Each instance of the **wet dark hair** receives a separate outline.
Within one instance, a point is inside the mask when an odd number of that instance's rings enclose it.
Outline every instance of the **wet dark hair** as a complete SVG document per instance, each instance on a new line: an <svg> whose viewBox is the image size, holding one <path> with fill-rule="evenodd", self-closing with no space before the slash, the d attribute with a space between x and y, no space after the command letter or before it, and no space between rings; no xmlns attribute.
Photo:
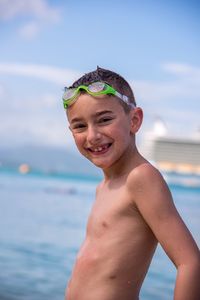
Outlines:
<svg viewBox="0 0 200 300"><path fill-rule="evenodd" d="M94 82L98 81L102 81L110 85L114 88L120 93L129 97L129 102L134 104L136 107L136 103L134 95L132 90L129 84L123 77L116 73L112 71L101 68L97 66L96 70L85 74L80 78L73 83L71 87L71 88L75 88L81 85L88 85ZM131 108L125 103L121 100L119 98L119 100L125 111L125 112L129 112Z"/></svg>

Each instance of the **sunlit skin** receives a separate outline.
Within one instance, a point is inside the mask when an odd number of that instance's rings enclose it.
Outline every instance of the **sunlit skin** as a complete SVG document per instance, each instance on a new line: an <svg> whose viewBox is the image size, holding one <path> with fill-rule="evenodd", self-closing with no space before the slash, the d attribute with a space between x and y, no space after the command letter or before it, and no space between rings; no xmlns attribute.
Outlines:
<svg viewBox="0 0 200 300"><path fill-rule="evenodd" d="M179 215L174 205L168 188L160 173L139 154L135 144L135 135L142 123L143 114L140 108L131 109L130 113L125 113L123 108L115 97L109 96L94 97L85 93L80 95L76 102L68 109L67 114L71 131L78 149L81 153L95 165L103 170L104 178L97 188L96 197L88 221L85 239L77 257L66 291L66 300L138 300L141 286L147 272L158 242L162 245L167 254L178 269L174 295L175 300L200 300L199 287L200 270L199 265L199 251L191 235Z"/></svg>

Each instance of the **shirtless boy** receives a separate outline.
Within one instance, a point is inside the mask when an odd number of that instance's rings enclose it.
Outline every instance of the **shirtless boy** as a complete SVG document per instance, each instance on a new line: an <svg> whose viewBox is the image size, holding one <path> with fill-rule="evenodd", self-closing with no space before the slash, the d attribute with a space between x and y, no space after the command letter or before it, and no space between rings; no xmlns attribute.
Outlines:
<svg viewBox="0 0 200 300"><path fill-rule="evenodd" d="M102 169L104 178L97 188L95 201L88 220L86 237L78 255L66 292L66 300L138 300L141 286L147 272L158 242L159 242L177 269L177 274L174 292L174 300L200 300L200 294L199 282L200 276L200 257L199 250L195 242L178 213L175 207L169 190L159 171L140 155L135 144L135 136L141 125L143 117L142 109L136 106L133 93L128 83L118 74L98 67L97 70L84 75L65 91L63 98L71 131L78 149L82 155L88 159L96 166Z"/></svg>

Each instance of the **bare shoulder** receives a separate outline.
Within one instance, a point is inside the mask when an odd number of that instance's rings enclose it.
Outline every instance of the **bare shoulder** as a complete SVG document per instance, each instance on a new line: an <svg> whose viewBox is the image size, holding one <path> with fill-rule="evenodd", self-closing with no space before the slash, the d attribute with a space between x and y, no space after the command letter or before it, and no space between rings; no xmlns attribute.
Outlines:
<svg viewBox="0 0 200 300"><path fill-rule="evenodd" d="M156 189L160 190L164 188L165 190L168 189L167 185L163 177L159 171L159 170L155 168L152 164L146 162L139 165L132 170L129 175L127 181L127 186L129 190L136 193L139 192L144 192L149 189L152 191Z"/></svg>
<svg viewBox="0 0 200 300"><path fill-rule="evenodd" d="M143 163L132 170L128 177L127 182L127 187L128 191L131 196L133 202L137 207L143 216L148 222L150 217L154 219L156 215L159 219L162 215L163 219L165 215L173 214L177 212L176 211L171 193L168 186L159 170L149 163Z"/></svg>

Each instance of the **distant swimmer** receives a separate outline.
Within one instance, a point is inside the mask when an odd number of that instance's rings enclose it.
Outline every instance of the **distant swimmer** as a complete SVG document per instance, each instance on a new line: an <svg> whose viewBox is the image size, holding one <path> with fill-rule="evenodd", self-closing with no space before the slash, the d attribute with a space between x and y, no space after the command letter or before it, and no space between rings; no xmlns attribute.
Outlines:
<svg viewBox="0 0 200 300"><path fill-rule="evenodd" d="M64 194L68 194L72 195L77 194L77 190L74 187L64 188L48 187L46 189L45 187L45 192L49 193Z"/></svg>
<svg viewBox="0 0 200 300"><path fill-rule="evenodd" d="M24 163L20 165L18 169L21 174L26 174L30 172L30 168L28 164Z"/></svg>

